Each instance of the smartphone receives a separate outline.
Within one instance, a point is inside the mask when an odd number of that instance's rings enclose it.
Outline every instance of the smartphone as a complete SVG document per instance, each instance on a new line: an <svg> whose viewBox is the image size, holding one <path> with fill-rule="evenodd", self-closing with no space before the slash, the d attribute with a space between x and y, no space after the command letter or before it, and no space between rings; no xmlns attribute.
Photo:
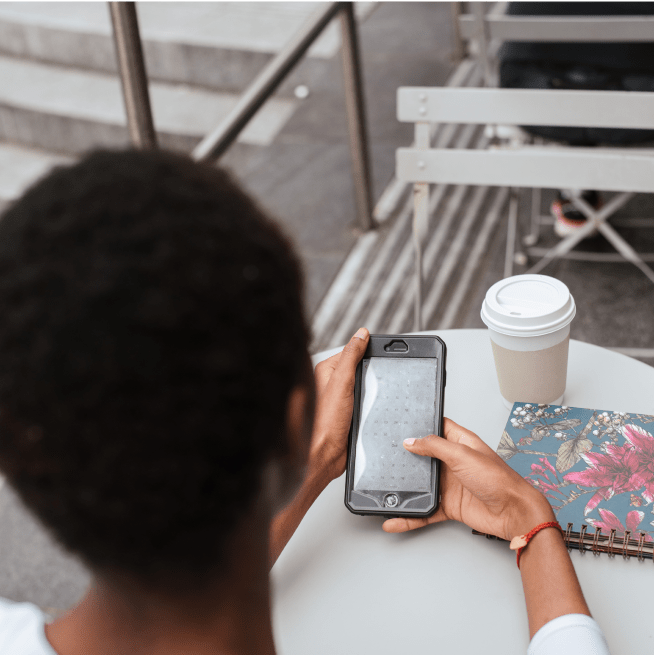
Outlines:
<svg viewBox="0 0 654 655"><path fill-rule="evenodd" d="M371 335L368 347L356 371L353 417L349 434L346 476L345 505L351 512L361 515L424 517L431 515L438 507L439 460L409 453L403 446L403 439L433 434L442 435L444 392L446 381L446 345L439 337L432 336Z"/></svg>

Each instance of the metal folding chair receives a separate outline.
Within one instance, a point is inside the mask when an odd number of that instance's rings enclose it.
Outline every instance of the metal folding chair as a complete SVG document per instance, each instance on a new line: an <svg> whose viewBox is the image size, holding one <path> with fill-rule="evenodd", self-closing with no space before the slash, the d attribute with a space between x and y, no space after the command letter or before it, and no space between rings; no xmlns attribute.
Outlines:
<svg viewBox="0 0 654 655"><path fill-rule="evenodd" d="M468 13L461 13L458 2L455 20L461 39L469 42L475 58L483 74L486 87L498 87L497 52L504 41L567 43L573 42L634 43L654 41L654 15L575 16L509 15L505 13L507 2L496 2L489 10L486 2L472 2ZM621 255L639 267L651 279L649 271L642 268L640 260L634 259L631 251L606 220L633 197L634 193L617 196L598 212L572 193L571 201L588 220L587 226L562 240L554 251L549 251L529 272L540 272L553 258L566 256L585 237L597 230L605 236ZM535 247L539 239L541 225L552 220L541 215L541 187L534 187L532 191L529 233L522 240L528 254L535 257L542 256L543 249ZM489 124L487 132L499 142L511 146L534 143L534 139L515 125L509 131L502 124ZM522 264L527 258L521 253L516 254L514 229L509 231L504 275L511 275L514 258ZM585 114L580 114L575 125L591 126ZM637 219L642 227L654 227L654 219ZM512 193L512 207L517 213L517 196ZM550 126L559 124L551 121ZM598 252L597 259L603 259Z"/></svg>
<svg viewBox="0 0 654 655"><path fill-rule="evenodd" d="M396 154L396 172L398 179L415 184L414 237L416 258L415 281L415 330L423 329L422 304L422 251L429 232L428 201L430 183L501 186L512 188L509 210L505 274L511 274L515 236L517 228L517 188L591 189L620 192L601 210L595 211L580 198L574 202L590 219L588 225L547 251L543 259L528 272L538 272L553 259L572 247L594 229L600 231L621 255L636 266L654 283L654 272L633 248L606 222L606 218L636 193L654 193L654 150L634 148L584 148L524 145L480 150L467 150L430 148L429 131L431 123L451 123L576 126L583 116L584 124L594 127L654 129L654 93L643 92L449 88L404 87L398 90L398 120L415 123L415 148L399 148Z"/></svg>

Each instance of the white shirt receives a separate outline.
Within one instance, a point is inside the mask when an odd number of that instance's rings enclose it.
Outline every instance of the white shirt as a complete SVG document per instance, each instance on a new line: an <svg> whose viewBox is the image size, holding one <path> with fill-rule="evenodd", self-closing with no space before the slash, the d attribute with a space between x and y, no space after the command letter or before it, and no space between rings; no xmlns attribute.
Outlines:
<svg viewBox="0 0 654 655"><path fill-rule="evenodd" d="M16 603L0 598L0 654L5 655L57 655L56 651L51 647L45 635L45 615L41 609L32 603Z"/></svg>
<svg viewBox="0 0 654 655"><path fill-rule="evenodd" d="M534 635L529 646L528 655L610 655L606 640L598 624L591 617L581 614L568 614L556 618L546 624Z"/></svg>
<svg viewBox="0 0 654 655"><path fill-rule="evenodd" d="M586 615L570 614L554 619L541 628L532 639L528 651L528 655L610 655L604 635L596 622ZM33 603L16 603L0 598L0 654L5 655L57 655L47 640L44 629L46 620L43 612Z"/></svg>

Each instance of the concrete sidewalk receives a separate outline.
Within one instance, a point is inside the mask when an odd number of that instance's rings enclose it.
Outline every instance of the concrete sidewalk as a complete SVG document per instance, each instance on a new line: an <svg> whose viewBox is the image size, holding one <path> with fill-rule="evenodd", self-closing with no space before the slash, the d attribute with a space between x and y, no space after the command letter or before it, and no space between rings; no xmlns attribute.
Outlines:
<svg viewBox="0 0 654 655"><path fill-rule="evenodd" d="M264 206L275 214L295 240L304 261L307 280L307 311L312 316L360 233L356 221L340 57L337 53L331 60L320 79L314 79L306 61L297 68L296 77L308 86L311 95L300 103L271 146L262 151L238 143L223 159ZM454 68L450 58L452 44L450 8L448 3L379 3L361 25L360 32L375 202L394 176L395 149L412 141L413 128L396 120L396 91L400 85L440 85L445 83Z"/></svg>
<svg viewBox="0 0 654 655"><path fill-rule="evenodd" d="M264 122L269 132L265 142L242 139L222 159L266 209L276 215L296 244L305 267L307 282L306 304L316 332L314 350L342 344L360 324L379 332L410 331L412 294L411 193L405 186L392 184L396 149L413 141L413 127L396 121L396 87L406 85L480 84L473 61L457 67L450 61L452 39L449 3L384 3L366 5L360 29L373 170L374 197L385 219L380 229L361 235L356 222L340 58L335 30L300 64L274 98L286 112L271 128L273 119ZM208 28L195 32L192 21L212 22L229 24L222 4L184 5L183 19L174 3L161 6L175 24L167 26L152 4L140 5L148 65L154 85L182 95L186 88L190 98L235 96L283 42L312 8L311 3L278 3L277 27L264 20L253 43L246 43L247 23L238 12L259 10L258 5L233 3L234 30L223 29L226 41L209 43L201 40L219 33ZM502 276L507 189L445 187L433 190L426 295L428 328L482 327L479 310L485 290ZM561 278L571 289L579 306L571 337L608 347L631 349L646 363L654 362L653 287L634 266L568 259L551 264L543 273ZM114 63L109 34L97 7L80 6L79 24L73 25L60 7L46 22L36 5L0 4L0 60L27 58L36 66L58 66L106 83ZM89 577L74 559L62 554L5 487L0 490L0 596L31 601L58 611L72 604L85 589ZM51 165L72 156L74 152L53 153L37 140L51 137L52 128L44 129L44 120L59 120L52 106L17 107L6 98L3 104L23 120L21 131L35 141L29 149L16 143L0 145L0 199L10 199ZM75 121L67 114L65 125L74 126L81 145L115 127L124 139L124 126L112 124L108 117L87 116ZM444 125L437 138L457 147L476 147L484 142L480 128ZM654 197L639 196L619 214L623 218L654 215ZM654 251L654 233L627 227L619 228L639 249ZM583 243L579 250L608 248L600 237ZM10 80L0 90L0 118L4 95L19 93ZM309 96L301 100L292 93L297 84L307 85ZM543 248L557 240L550 229L543 230ZM543 214L547 214L553 191L543 194ZM170 128L180 139L185 125ZM198 37L179 35L182 28ZM42 61L49 52L55 61ZM274 11L267 3L260 11Z"/></svg>
<svg viewBox="0 0 654 655"><path fill-rule="evenodd" d="M312 315L360 234L356 224L337 26L333 25L276 95L275 102L290 109L272 130L270 121L263 121L269 130L266 143L241 140L232 147L223 160L266 209L275 214L297 245L306 269L308 310ZM105 5L73 4L78 16L73 22L64 4L0 3L0 61L34 73L30 88L22 88L10 77L0 92L0 119L3 107L21 127L14 132L18 143L0 144L0 200L9 200L56 162L66 161L85 144L113 130L111 138L124 139L115 111L121 102L117 82L109 78L114 63ZM188 91L190 112L198 108L193 99L203 94L232 95L241 90L316 6L311 3L223 3L161 4L171 22L167 26L152 3L139 4L147 61L155 92L161 86L171 93ZM395 149L411 141L412 129L395 120L395 92L401 84L443 85L451 72L450 11L448 3L366 3L357 8L365 16L360 29L374 181L374 196L377 200L393 175ZM75 558L65 555L23 508L5 484L0 490L0 596L34 602L56 614L73 604L85 590L90 578ZM53 103L62 103L80 80L90 80L99 87L114 84L110 116L93 114L75 118L66 108L57 114ZM237 21L236 13L265 11L269 18L278 9L275 30L270 18L263 22L252 43L246 43L247 30L228 28L229 15ZM189 42L198 22L208 23L207 12L214 25L224 20L223 33L232 39L241 30L244 40L237 42ZM70 87L52 84L46 97L39 98L37 81L50 72L62 81L73 75ZM77 140L61 153L49 151L43 140L73 135ZM297 84L307 85L310 95L301 101L292 92ZM181 6L186 19L186 32L180 36L183 20L177 23ZM19 135L33 140L27 148ZM206 26L199 34L216 34ZM173 127L179 133L185 125Z"/></svg>

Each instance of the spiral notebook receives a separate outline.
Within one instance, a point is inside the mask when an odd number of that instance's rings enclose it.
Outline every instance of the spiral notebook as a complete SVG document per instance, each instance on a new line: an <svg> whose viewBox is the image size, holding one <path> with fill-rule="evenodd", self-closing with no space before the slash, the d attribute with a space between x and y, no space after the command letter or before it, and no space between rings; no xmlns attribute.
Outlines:
<svg viewBox="0 0 654 655"><path fill-rule="evenodd" d="M640 560L654 558L654 416L639 414L551 405L515 403L502 436L497 452L511 467L547 497L562 528L568 548L600 554L634 556Z"/></svg>

